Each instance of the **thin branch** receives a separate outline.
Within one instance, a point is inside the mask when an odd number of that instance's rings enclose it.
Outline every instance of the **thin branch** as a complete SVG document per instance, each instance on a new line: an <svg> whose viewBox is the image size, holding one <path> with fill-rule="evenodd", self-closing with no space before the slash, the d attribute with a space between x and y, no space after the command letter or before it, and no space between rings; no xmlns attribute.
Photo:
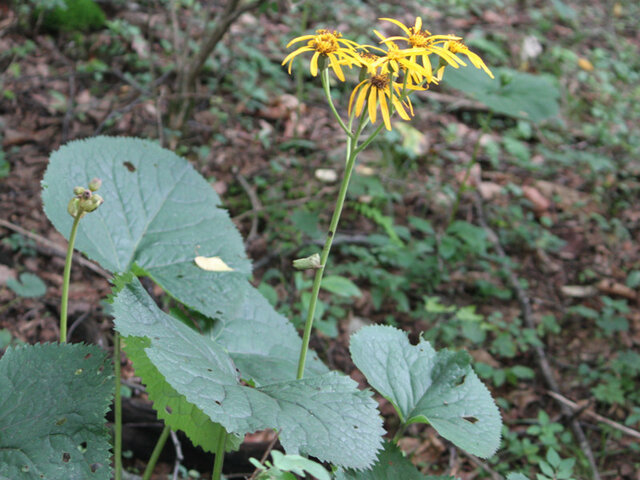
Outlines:
<svg viewBox="0 0 640 480"><path fill-rule="evenodd" d="M171 429L170 434L171 438L174 445L176 458L174 465L173 476L173 480L177 480L180 466L182 461L184 460L183 454L181 448L181 444L175 432Z"/></svg>
<svg viewBox="0 0 640 480"><path fill-rule="evenodd" d="M274 437L269 444L263 455L260 460L260 462L263 466L266 460L273 449L279 437L280 431L279 429L278 431ZM255 480L258 474L259 470L257 468L249 478L249 480Z"/></svg>
<svg viewBox="0 0 640 480"><path fill-rule="evenodd" d="M254 189L242 174L236 172L235 177L249 198L254 214L252 215L252 219L250 231L246 241L247 244L251 244L258 235L258 212L262 210L263 207Z"/></svg>
<svg viewBox="0 0 640 480"><path fill-rule="evenodd" d="M558 393L553 391L548 391L547 394L563 404L565 404L575 412L586 415L599 422L604 423L615 429L620 431L625 434L634 438L640 439L640 432L598 414L590 410L582 410L579 405Z"/></svg>
<svg viewBox="0 0 640 480"><path fill-rule="evenodd" d="M572 430L582 450L589 462L594 480L601 480L596 461L579 421L575 418L571 418L573 413L570 407L564 403L559 402L563 415L569 417ZM506 262L502 266L512 289L515 293L521 308L523 318L527 327L535 331L536 327L533 317L530 300L515 274ZM486 222L482 198L479 193L475 191L475 205L479 223L486 232L489 239L501 259L505 260L509 258L503 248L496 233L490 228ZM544 349L540 346L533 347L538 365L546 383L551 391L559 393L559 385L555 379Z"/></svg>
<svg viewBox="0 0 640 480"><path fill-rule="evenodd" d="M36 246L36 249L42 253L55 256L62 258L66 258L66 252L65 248L59 246L55 243L41 236L3 219L0 219L0 227L6 228L22 235L42 245L41 247ZM111 274L94 263L75 253L73 259L74 262L90 270L106 279L111 279L112 275Z"/></svg>

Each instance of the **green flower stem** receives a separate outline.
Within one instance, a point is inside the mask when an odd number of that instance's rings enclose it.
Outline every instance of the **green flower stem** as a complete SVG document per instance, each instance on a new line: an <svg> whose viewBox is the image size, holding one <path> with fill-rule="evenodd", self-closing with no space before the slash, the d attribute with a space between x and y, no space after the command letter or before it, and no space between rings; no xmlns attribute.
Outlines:
<svg viewBox="0 0 640 480"><path fill-rule="evenodd" d="M142 480L148 480L150 479L156 464L163 449L167 439L170 433L170 428L166 423L150 457L142 477Z"/></svg>
<svg viewBox="0 0 640 480"><path fill-rule="evenodd" d="M220 433L218 437L218 443L217 448L215 453L214 466L212 476L212 480L220 480L222 477L222 470L224 462L224 457L227 435L227 433L223 427L220 428Z"/></svg>
<svg viewBox="0 0 640 480"><path fill-rule="evenodd" d="M60 322L60 343L65 343L67 339L67 322L68 302L68 298L71 268L74 246L76 238L78 226L81 214L79 213L74 219L69 239L63 275L63 283L61 303Z"/></svg>
<svg viewBox="0 0 640 480"><path fill-rule="evenodd" d="M364 127L364 123L361 116L356 135L352 139L351 134L347 136L346 152L346 165L336 204L325 243L322 251L320 260L321 268L317 270L314 280L309 307L304 329L302 344L298 366L297 375L297 379L303 378L308 348L317 302L317 300L324 271L329 255L344 204L348 187L355 162L357 157L357 153L354 147L357 143L358 137ZM352 112L349 121L349 126L345 127L346 131L351 131L352 124L355 116ZM340 118L335 112L336 118Z"/></svg>
<svg viewBox="0 0 640 480"><path fill-rule="evenodd" d="M351 129L346 126L338 113L333 103L330 92L329 76L329 72L328 68L324 68L321 73L321 79L323 88L327 101L334 116L338 122L341 127L345 132L350 139L353 139L353 134L351 131Z"/></svg>
<svg viewBox="0 0 640 480"><path fill-rule="evenodd" d="M304 329L296 379L303 378L308 349L319 292L325 268L343 208L349 184L357 156L373 139L380 132L382 124L375 130L364 143L358 146L358 138L367 124L366 112L362 112L355 133L351 133L352 126L355 116L355 109L350 113L348 125L344 125L331 100L328 79L328 72L325 68L322 78L322 82L328 102L335 117L347 135L346 146L346 166L326 240L321 254L320 267L316 272L313 283L310 302Z"/></svg>
<svg viewBox="0 0 640 480"><path fill-rule="evenodd" d="M114 363L115 383L114 412L115 419L114 434L114 460L115 480L121 480L122 476L122 414L121 391L121 371L120 356L121 346L119 333L115 331L114 342Z"/></svg>

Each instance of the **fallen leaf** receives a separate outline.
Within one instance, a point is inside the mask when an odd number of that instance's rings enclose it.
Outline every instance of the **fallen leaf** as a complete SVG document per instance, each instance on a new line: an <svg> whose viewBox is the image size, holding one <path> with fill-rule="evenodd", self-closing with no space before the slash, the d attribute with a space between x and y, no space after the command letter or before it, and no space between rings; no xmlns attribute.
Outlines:
<svg viewBox="0 0 640 480"><path fill-rule="evenodd" d="M522 191L524 195L533 205L533 209L536 214L540 214L547 211L551 207L551 203L537 188L527 185L522 186Z"/></svg>
<svg viewBox="0 0 640 480"><path fill-rule="evenodd" d="M606 294L620 296L631 300L635 300L639 297L635 290L623 284L606 279L602 279L597 285L598 290Z"/></svg>
<svg viewBox="0 0 640 480"><path fill-rule="evenodd" d="M497 183L493 182L481 182L477 187L479 192L481 196L484 200L490 200L498 196L501 192L503 187Z"/></svg>
<svg viewBox="0 0 640 480"><path fill-rule="evenodd" d="M595 286L566 285L561 287L561 291L565 296L575 298L585 298L593 296L597 294L598 290Z"/></svg>
<svg viewBox="0 0 640 480"><path fill-rule="evenodd" d="M315 177L319 180L326 183L332 183L336 181L338 177L336 171L332 169L317 169L315 172Z"/></svg>
<svg viewBox="0 0 640 480"><path fill-rule="evenodd" d="M197 266L202 269L208 271L220 272L229 271L233 271L219 256L211 257L197 256L194 260Z"/></svg>

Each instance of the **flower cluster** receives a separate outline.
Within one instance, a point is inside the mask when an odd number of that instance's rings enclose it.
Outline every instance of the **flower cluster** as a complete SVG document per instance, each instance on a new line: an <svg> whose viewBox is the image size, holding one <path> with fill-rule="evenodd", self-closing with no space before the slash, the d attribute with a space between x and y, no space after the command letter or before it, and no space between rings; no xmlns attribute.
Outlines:
<svg viewBox="0 0 640 480"><path fill-rule="evenodd" d="M391 131L391 117L394 112L407 121L414 112L408 96L411 91L428 89L429 85L442 80L445 67L459 68L467 65L460 55L465 56L475 68L480 68L493 78L492 74L481 58L467 47L458 35L433 35L422 27L422 19L417 17L413 26L407 26L395 19L382 18L399 27L405 35L386 37L374 30L382 47L363 45L343 38L338 31L317 30L315 35L304 35L293 39L286 47L302 42L307 43L289 54L283 61L283 65L288 63L289 74L295 57L306 52L313 52L309 68L313 77L330 66L339 80L345 81L343 67L360 69L360 82L355 87L349 100L349 113L359 117L366 109L370 122L375 123L379 106L385 128ZM435 73L431 59L434 55L438 61Z"/></svg>

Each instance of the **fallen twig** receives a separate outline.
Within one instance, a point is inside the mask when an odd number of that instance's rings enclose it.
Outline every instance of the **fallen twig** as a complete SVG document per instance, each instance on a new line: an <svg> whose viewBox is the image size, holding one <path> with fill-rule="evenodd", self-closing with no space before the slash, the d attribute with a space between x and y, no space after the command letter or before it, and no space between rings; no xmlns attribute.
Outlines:
<svg viewBox="0 0 640 480"><path fill-rule="evenodd" d="M252 210L253 212L250 231L247 238L246 243L250 245L258 235L258 212L263 209L263 207L253 187L247 181L242 174L236 172L235 176L248 197L252 206Z"/></svg>
<svg viewBox="0 0 640 480"><path fill-rule="evenodd" d="M273 449L279 437L280 431L281 430L279 430L269 444L263 455L260 460L260 464L264 465L264 463ZM259 470L257 468L249 478L249 480L255 480L255 479L258 474Z"/></svg>
<svg viewBox="0 0 640 480"><path fill-rule="evenodd" d="M598 414L590 410L582 410L579 404L570 400L558 393L553 391L547 391L548 395L560 402L566 405L575 411L588 416L599 422L604 423L615 429L620 431L629 436L640 439L640 432Z"/></svg>
<svg viewBox="0 0 640 480"><path fill-rule="evenodd" d="M601 480L594 456L579 421L575 418L571 418L573 413L572 409L565 403L558 401L563 414L569 418L572 430L577 439L582 450L589 462L594 480ZM529 298L511 268L506 263L501 266L507 275L508 282L515 293L521 308L523 319L528 328L535 330L536 328ZM483 203L481 195L476 191L474 197L478 220L498 254L503 260L508 258L496 234L488 225L485 218ZM559 386L555 379L544 350L541 346L533 346L539 368L550 391L559 393Z"/></svg>
<svg viewBox="0 0 640 480"><path fill-rule="evenodd" d="M170 430L170 434L172 441L174 445L176 458L175 460L173 474L173 480L177 480L180 466L182 461L184 460L183 454L181 448L181 444L176 434L173 430Z"/></svg>
<svg viewBox="0 0 640 480"><path fill-rule="evenodd" d="M45 254L57 256L61 258L66 258L66 249L41 236L3 219L0 219L0 227L3 227L20 234L42 245L43 246L36 246L36 250ZM111 279L112 275L110 273L94 263L75 253L73 259L76 263L90 270L106 279Z"/></svg>

